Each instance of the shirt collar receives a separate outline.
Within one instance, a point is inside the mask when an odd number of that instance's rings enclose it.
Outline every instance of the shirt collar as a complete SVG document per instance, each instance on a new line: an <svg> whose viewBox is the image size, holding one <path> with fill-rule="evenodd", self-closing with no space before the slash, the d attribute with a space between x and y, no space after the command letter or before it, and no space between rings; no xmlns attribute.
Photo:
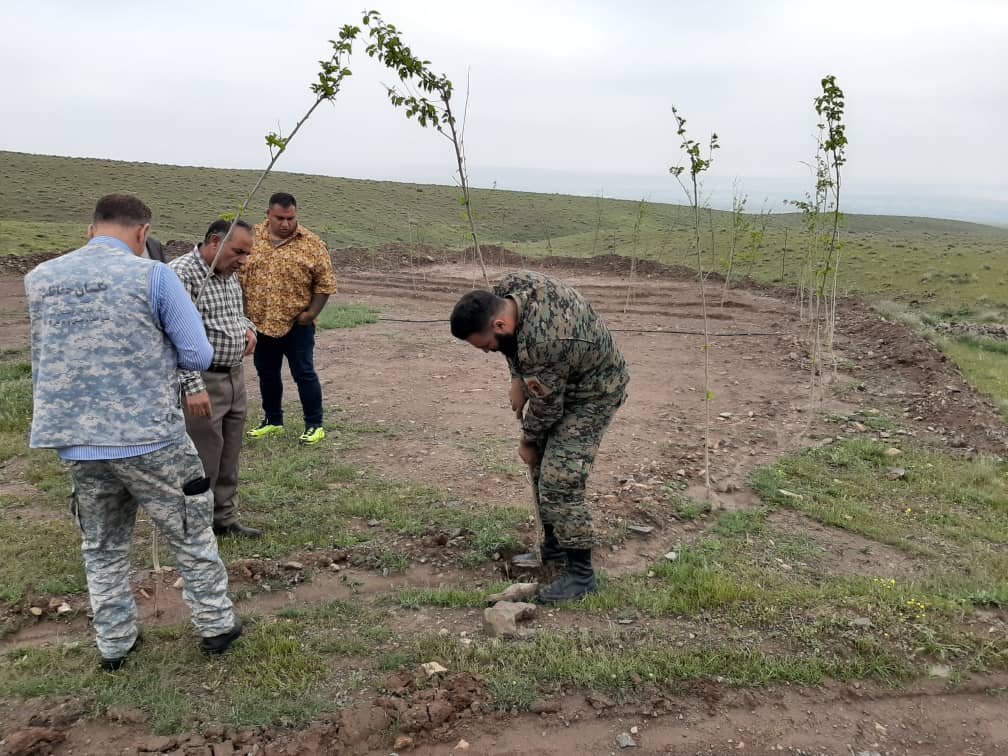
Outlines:
<svg viewBox="0 0 1008 756"><path fill-rule="evenodd" d="M118 238L107 236L96 236L91 239L89 243L100 243L109 246L117 247L121 250L135 256L136 254L127 244Z"/></svg>

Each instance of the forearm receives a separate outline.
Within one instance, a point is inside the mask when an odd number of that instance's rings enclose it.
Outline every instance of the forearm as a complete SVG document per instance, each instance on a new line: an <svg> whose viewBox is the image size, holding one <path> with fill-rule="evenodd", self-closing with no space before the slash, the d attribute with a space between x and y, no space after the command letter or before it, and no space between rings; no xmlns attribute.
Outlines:
<svg viewBox="0 0 1008 756"><path fill-rule="evenodd" d="M200 372L187 370L178 370L179 379L184 395L191 396L206 391L206 387Z"/></svg>
<svg viewBox="0 0 1008 756"><path fill-rule="evenodd" d="M303 312L309 315L314 319L319 315L327 302L329 298L329 294L316 293L312 297L308 306Z"/></svg>

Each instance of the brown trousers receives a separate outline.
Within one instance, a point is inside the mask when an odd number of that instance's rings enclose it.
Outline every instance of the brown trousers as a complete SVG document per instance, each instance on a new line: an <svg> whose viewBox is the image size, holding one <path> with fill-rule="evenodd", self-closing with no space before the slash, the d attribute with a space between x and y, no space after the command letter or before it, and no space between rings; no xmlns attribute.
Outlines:
<svg viewBox="0 0 1008 756"><path fill-rule="evenodd" d="M247 411L247 399L243 369L240 364L228 373L203 372L202 376L209 396L212 408L211 417L195 417L185 412L187 432L196 446L214 495L214 525L227 526L237 521L237 491L239 472L239 455L244 434L244 428Z"/></svg>

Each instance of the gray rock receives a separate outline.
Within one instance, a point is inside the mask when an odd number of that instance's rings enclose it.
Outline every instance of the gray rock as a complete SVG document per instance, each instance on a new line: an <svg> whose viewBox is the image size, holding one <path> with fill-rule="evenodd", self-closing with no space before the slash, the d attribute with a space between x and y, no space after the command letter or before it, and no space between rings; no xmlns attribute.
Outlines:
<svg viewBox="0 0 1008 756"><path fill-rule="evenodd" d="M499 601L495 605L484 610L484 631L490 637L513 637L518 634L517 625L518 621L530 619L534 617L537 611L537 605L521 602Z"/></svg>
<svg viewBox="0 0 1008 756"><path fill-rule="evenodd" d="M649 534L654 531L654 526L632 524L627 526L627 530L634 533L645 535Z"/></svg>
<svg viewBox="0 0 1008 756"><path fill-rule="evenodd" d="M501 601L512 602L521 602L526 601L535 595L539 585L537 582L528 582L524 583L516 583L508 586L505 590L487 597L488 604L494 604Z"/></svg>
<svg viewBox="0 0 1008 756"><path fill-rule="evenodd" d="M173 737L152 735L145 739L140 746L140 750L152 752L162 752L167 751L173 748L177 745L177 739Z"/></svg>
<svg viewBox="0 0 1008 756"><path fill-rule="evenodd" d="M929 676L937 678L946 679L950 677L952 673L952 669L949 665L937 664L929 667L928 672Z"/></svg>
<svg viewBox="0 0 1008 756"><path fill-rule="evenodd" d="M628 732L624 732L617 735L615 739L617 745L621 748L634 748L638 746L637 742L633 738Z"/></svg>

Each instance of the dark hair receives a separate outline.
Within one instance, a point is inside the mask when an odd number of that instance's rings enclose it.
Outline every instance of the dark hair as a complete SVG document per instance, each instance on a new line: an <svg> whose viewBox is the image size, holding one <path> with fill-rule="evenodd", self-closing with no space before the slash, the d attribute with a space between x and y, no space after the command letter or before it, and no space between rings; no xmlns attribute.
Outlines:
<svg viewBox="0 0 1008 756"><path fill-rule="evenodd" d="M297 207L297 203L295 197L291 194L284 192L279 192L272 194L269 200L268 207L272 207L274 205L278 205L284 208Z"/></svg>
<svg viewBox="0 0 1008 756"><path fill-rule="evenodd" d="M128 227L144 225L150 222L152 214L150 209L145 203L135 196L124 194L110 194L100 198L96 205L92 219L93 224L109 223Z"/></svg>
<svg viewBox="0 0 1008 756"><path fill-rule="evenodd" d="M232 223L226 219L221 218L214 221L209 227L204 238L204 243L209 243L213 235L218 235L222 238L227 234L231 227ZM245 221L240 219L234 222L238 227L243 228L251 232L251 226Z"/></svg>
<svg viewBox="0 0 1008 756"><path fill-rule="evenodd" d="M459 339L467 339L471 334L484 332L490 325L491 321L505 306L505 300L491 292L483 290L473 290L462 296L453 308L450 320L452 335Z"/></svg>

